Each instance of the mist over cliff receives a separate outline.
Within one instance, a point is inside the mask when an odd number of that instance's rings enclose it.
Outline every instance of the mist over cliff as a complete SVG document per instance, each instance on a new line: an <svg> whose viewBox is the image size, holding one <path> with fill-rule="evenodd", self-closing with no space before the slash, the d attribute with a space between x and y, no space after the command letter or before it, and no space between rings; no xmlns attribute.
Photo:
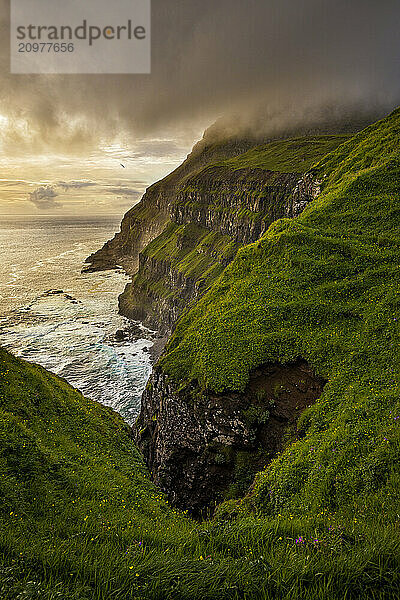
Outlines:
<svg viewBox="0 0 400 600"><path fill-rule="evenodd" d="M397 26L400 15L400 4L391 0L377 2L362 0L329 2L325 0L279 0L249 0L245 2L227 0L198 2L173 0L153 0L152 47L152 75L120 75L17 76L9 74L9 9L7 0L0 0L0 113L8 117L8 126L2 126L1 137L6 148L15 149L19 147L63 149L78 152L120 135L133 139L156 134L182 139L190 145L202 129L222 116L226 127L275 135L283 130L312 125L324 119L348 120L355 112L371 120L394 107L399 99L400 87Z"/></svg>

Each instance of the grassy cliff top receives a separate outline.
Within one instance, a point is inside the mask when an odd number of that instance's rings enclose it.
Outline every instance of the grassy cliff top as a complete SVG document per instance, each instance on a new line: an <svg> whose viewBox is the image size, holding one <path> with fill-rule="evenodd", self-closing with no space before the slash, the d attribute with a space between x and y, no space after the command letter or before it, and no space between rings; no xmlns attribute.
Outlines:
<svg viewBox="0 0 400 600"><path fill-rule="evenodd" d="M273 175L286 174L299 174L307 172L311 167L341 145L351 139L352 134L334 135L305 136L274 141L252 148L245 152L224 160L210 160L207 165L193 171L178 188L182 196L177 201L181 203L185 201L185 193L204 190L208 192L221 180L229 183L239 191L243 184L260 181L260 170L265 170L264 177L269 180L264 182L265 186L276 184L277 180Z"/></svg>
<svg viewBox="0 0 400 600"><path fill-rule="evenodd" d="M276 172L287 173L295 172L302 173L307 171L317 162L327 154L349 139L352 135L326 135L307 137L298 137L285 140L277 140L254 148L236 157L222 161L217 165L226 166L234 170L249 168L257 168Z"/></svg>

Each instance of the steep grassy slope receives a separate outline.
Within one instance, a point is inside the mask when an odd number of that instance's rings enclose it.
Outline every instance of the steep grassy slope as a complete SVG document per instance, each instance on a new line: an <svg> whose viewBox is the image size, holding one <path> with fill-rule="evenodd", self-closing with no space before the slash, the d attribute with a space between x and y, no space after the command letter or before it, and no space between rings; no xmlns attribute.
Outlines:
<svg viewBox="0 0 400 600"><path fill-rule="evenodd" d="M156 527L167 533L160 543L168 544L168 530L173 525L178 536L190 529L184 518L174 515L149 481L140 456L131 440L129 428L115 412L85 398L65 382L39 367L22 362L0 349L0 549L7 566L0 573L0 598L16 598L19 589L23 598L83 598L106 597L112 587L119 584L131 598L137 586L136 569L143 569L142 546ZM45 580L53 595L42 590L40 580ZM102 578L106 569L108 580Z"/></svg>
<svg viewBox="0 0 400 600"><path fill-rule="evenodd" d="M39 367L21 361L0 350L0 596L2 600L184 600L293 599L350 598L395 598L399 585L396 563L397 542L390 515L383 514L379 505L368 520L355 520L352 512L322 513L298 520L290 512L271 519L248 514L234 522L218 519L199 524L170 508L149 481L139 456L120 417L108 409L86 399L63 381Z"/></svg>
<svg viewBox="0 0 400 600"><path fill-rule="evenodd" d="M285 363L305 358L328 383L320 400L302 416L299 428L303 437L294 443L260 475L252 496L254 503L271 513L292 509L300 514L354 504L368 511L371 498L379 497L389 516L399 511L398 483L399 434L400 258L400 109L389 117L358 134L327 157L312 171L325 182L323 192L298 219L276 221L260 241L239 251L236 259L194 309L180 320L161 363L163 371L182 386L184 381L198 381L203 388L218 392L245 389L251 370L261 364L273 362Z"/></svg>
<svg viewBox="0 0 400 600"><path fill-rule="evenodd" d="M274 220L289 214L288 205L290 197L300 177L313 164L348 139L348 135L327 135L323 136L302 137L268 143L225 161L214 160L209 156L207 167L198 168L179 183L169 204L170 222L160 235L140 252L138 273L120 298L120 307L123 314L142 321L147 325L165 331L169 330L190 301L197 299L216 279L235 255L239 247L257 240Z"/></svg>

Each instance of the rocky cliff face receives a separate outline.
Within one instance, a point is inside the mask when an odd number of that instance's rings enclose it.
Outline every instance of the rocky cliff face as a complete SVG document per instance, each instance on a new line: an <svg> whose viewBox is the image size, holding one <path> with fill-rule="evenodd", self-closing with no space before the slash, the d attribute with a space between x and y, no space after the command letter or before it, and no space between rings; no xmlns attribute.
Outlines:
<svg viewBox="0 0 400 600"><path fill-rule="evenodd" d="M195 222L202 226L228 236L243 245L256 241L268 228L271 223L284 215L286 202L300 177L299 173L282 173L261 169L243 168L235 170L220 166L205 169L195 177L188 180L185 189L179 193L177 199L172 208L171 219L180 224Z"/></svg>
<svg viewBox="0 0 400 600"><path fill-rule="evenodd" d="M294 218L300 215L309 203L321 193L321 186L322 182L317 179L312 173L307 173L299 180L289 197L285 207L285 215L290 218Z"/></svg>
<svg viewBox="0 0 400 600"><path fill-rule="evenodd" d="M239 247L256 241L264 234L273 221L282 217L296 217L319 192L319 182L308 172L309 168L330 150L344 141L348 136L316 136L276 140L259 146L260 141L253 138L215 141L215 135L206 134L204 139L197 144L185 162L168 176L148 189L140 203L131 209L123 219L120 232L100 250L87 259L89 271L122 267L133 279L119 299L120 312L129 318L142 321L146 326L158 330L162 336L168 335L179 316L188 305L196 301L215 281L234 257Z"/></svg>
<svg viewBox="0 0 400 600"><path fill-rule="evenodd" d="M169 220L171 206L175 199L177 191L191 175L212 161L218 161L244 152L258 143L254 138L244 139L232 139L216 142L205 136L193 149L184 162L170 174L162 180L149 187L140 202L126 213L122 221L120 230L113 239L105 243L103 247L87 258L85 271L95 271L112 269L121 265L127 273L131 275L135 274L138 268L139 254L147 245L151 241L161 233Z"/></svg>
<svg viewBox="0 0 400 600"><path fill-rule="evenodd" d="M285 215L290 196L300 178L300 173L282 173L250 168L235 170L222 166L216 166L204 170L185 181L185 186L176 190L176 197L169 210L169 227L140 253L138 274L120 297L120 309L123 314L167 334L188 303L195 301L216 279L235 255L239 247L253 242L263 235L273 221Z"/></svg>
<svg viewBox="0 0 400 600"><path fill-rule="evenodd" d="M142 201L125 216L119 234L100 251L88 259L93 270L121 266L134 277L120 298L120 312L158 331L167 337L180 315L212 285L234 258L239 248L258 240L274 221L282 217L295 217L319 194L320 184L308 170L313 162L342 140L327 138L301 138L267 144L225 161L220 158L238 152L238 146L224 145L195 152L179 169L147 191ZM155 480L175 505L197 514L212 507L214 502L244 493L254 476L282 447L286 435L296 436L296 424L299 413L319 397L323 384L304 361L286 365L265 365L252 373L247 387L243 393L212 394L201 391L195 382L183 389L167 380L161 368L157 367L143 396L140 416L135 430L135 437Z"/></svg>
<svg viewBox="0 0 400 600"><path fill-rule="evenodd" d="M172 503L197 515L212 507L217 501L243 494L250 484L255 474L282 449L285 436L297 437L296 423L299 415L319 397L323 389L324 381L314 375L309 365L304 361L286 365L266 365L253 372L245 392L241 393L213 394L200 393L195 384L182 390L167 380L160 368L156 369L143 395L141 412L135 428L136 441L146 460L154 480L167 495Z"/></svg>

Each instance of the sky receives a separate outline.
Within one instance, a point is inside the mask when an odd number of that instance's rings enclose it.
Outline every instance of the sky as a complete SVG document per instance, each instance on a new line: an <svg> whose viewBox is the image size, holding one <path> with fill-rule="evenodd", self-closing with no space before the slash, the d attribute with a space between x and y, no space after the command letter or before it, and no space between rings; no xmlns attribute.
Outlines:
<svg viewBox="0 0 400 600"><path fill-rule="evenodd" d="M179 165L205 130L218 119L219 127L208 130L246 135L248 131L266 136L334 117L351 120L356 114L373 119L390 111L400 103L400 2L391 0L203 0L152 0L152 72L148 75L11 75L9 64L9 0L0 0L0 214L122 214L139 200L146 187Z"/></svg>

